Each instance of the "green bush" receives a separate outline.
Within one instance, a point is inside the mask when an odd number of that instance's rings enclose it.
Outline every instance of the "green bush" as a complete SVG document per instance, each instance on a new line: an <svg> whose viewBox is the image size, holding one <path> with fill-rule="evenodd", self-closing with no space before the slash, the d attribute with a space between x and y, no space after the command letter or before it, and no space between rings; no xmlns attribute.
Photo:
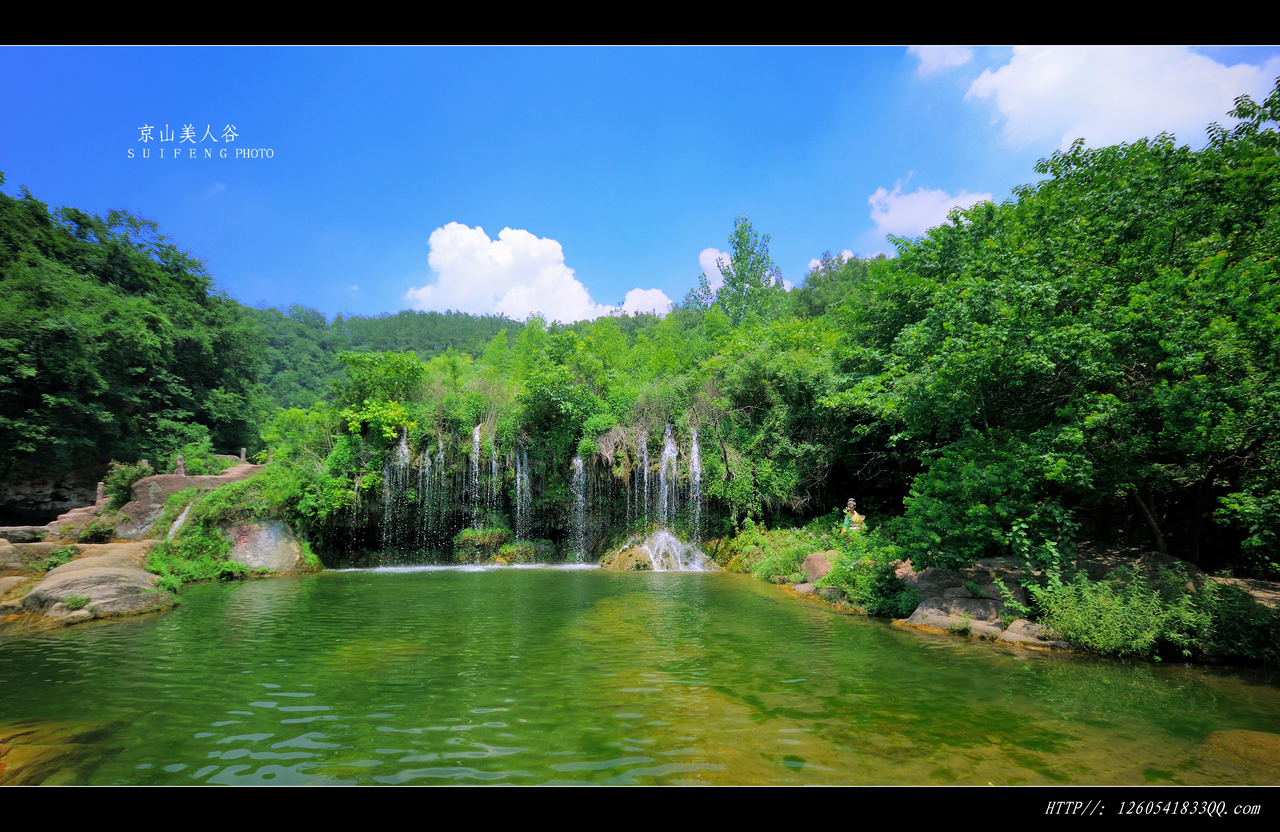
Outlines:
<svg viewBox="0 0 1280 832"><path fill-rule="evenodd" d="M62 597L61 602L66 608L74 611L79 610L86 606L91 599L87 596L81 596L69 595Z"/></svg>
<svg viewBox="0 0 1280 832"><path fill-rule="evenodd" d="M454 537L454 559L461 562L468 561L476 562L494 557L513 536L511 530L501 527L482 527L475 529L463 529Z"/></svg>
<svg viewBox="0 0 1280 832"><path fill-rule="evenodd" d="M95 544L108 543L113 539L116 522L115 515L97 517L82 529L77 538L80 543L91 543Z"/></svg>
<svg viewBox="0 0 1280 832"><path fill-rule="evenodd" d="M185 475L192 476L219 475L225 470L238 464L238 459L224 458L214 455L211 440L206 436L197 441L188 443L180 447L168 457L167 473L176 473L178 455L182 455L183 459Z"/></svg>
<svg viewBox="0 0 1280 832"><path fill-rule="evenodd" d="M517 541L501 546L497 555L510 563L517 563L522 564L533 563L537 562L537 546L531 541Z"/></svg>
<svg viewBox="0 0 1280 832"><path fill-rule="evenodd" d="M1154 656L1161 652L1175 651L1187 658L1208 643L1212 627L1212 615L1206 604L1204 593L1180 592L1165 600L1140 573L1121 571L1102 581L1091 582L1082 571L1072 581L1064 582L1057 572L1048 573L1045 586L1031 586L1029 591L1042 612L1040 621L1055 636L1069 643L1106 655Z"/></svg>
<svg viewBox="0 0 1280 832"><path fill-rule="evenodd" d="M156 474L155 470L148 465L135 464L129 465L112 460L104 481L104 491L108 498L108 510L115 511L133 499L132 486L139 479Z"/></svg>
<svg viewBox="0 0 1280 832"><path fill-rule="evenodd" d="M69 562L78 552L77 546L67 546L53 550L43 564L43 571L50 571Z"/></svg>
<svg viewBox="0 0 1280 832"><path fill-rule="evenodd" d="M834 586L842 590L852 604L873 615L901 618L910 615L919 603L919 592L895 575L895 564L901 559L902 550L887 539L877 530L865 530L861 532L840 536L838 555L833 559L831 572L818 582L819 586Z"/></svg>
<svg viewBox="0 0 1280 832"><path fill-rule="evenodd" d="M742 530L733 538L722 543L717 552L717 559L730 571L749 572L766 581L778 575L789 576L799 571L805 557L812 552L834 548L830 517L820 517L801 528L770 530L748 518L744 522Z"/></svg>

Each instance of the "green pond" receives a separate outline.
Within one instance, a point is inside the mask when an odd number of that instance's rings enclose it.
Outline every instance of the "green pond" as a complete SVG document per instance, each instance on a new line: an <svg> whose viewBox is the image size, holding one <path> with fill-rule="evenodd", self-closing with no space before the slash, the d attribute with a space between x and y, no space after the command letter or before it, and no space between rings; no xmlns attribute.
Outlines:
<svg viewBox="0 0 1280 832"><path fill-rule="evenodd" d="M303 577L193 586L183 592L181 606L164 614L53 631L0 632L0 742L8 743L9 782L116 784L506 783L711 784L838 784L1279 783L1280 685L1263 671L1163 665L1042 654L976 641L895 629L884 621L846 615L745 576L721 573L614 573L596 569L516 568L423 568L330 572Z"/></svg>

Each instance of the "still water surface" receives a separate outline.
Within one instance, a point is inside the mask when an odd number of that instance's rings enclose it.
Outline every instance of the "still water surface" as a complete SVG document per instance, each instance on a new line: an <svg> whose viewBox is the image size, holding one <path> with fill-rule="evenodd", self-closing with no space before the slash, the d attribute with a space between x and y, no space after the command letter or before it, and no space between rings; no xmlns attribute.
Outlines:
<svg viewBox="0 0 1280 832"><path fill-rule="evenodd" d="M612 573L597 569L501 568L355 571L187 588L171 613L52 632L0 635L0 726L34 727L27 741L60 747L58 762L41 768L43 781L106 784L402 783L825 784L1277 783L1280 769L1225 749L1243 731L1280 733L1280 686L1261 672L1165 666L1036 654L986 643L896 630L883 621L843 615L738 574Z"/></svg>

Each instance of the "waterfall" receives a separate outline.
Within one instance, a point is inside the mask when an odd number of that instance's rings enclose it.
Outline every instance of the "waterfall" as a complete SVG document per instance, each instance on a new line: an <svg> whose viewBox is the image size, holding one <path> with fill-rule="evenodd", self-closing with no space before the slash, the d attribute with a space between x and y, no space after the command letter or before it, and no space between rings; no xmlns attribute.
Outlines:
<svg viewBox="0 0 1280 832"><path fill-rule="evenodd" d="M516 454L516 539L521 540L528 540L531 536L531 493L527 455L524 447L518 444Z"/></svg>
<svg viewBox="0 0 1280 832"><path fill-rule="evenodd" d="M419 464L418 488L419 510L421 521L419 536L419 541L422 548L428 547L431 541L432 499L432 478L430 449L428 448L423 454Z"/></svg>
<svg viewBox="0 0 1280 832"><path fill-rule="evenodd" d="M700 482L702 471L698 438L696 427L691 426L692 438L689 457L689 500L692 517L693 535L693 543L696 547L700 541L701 533L700 525L701 509L701 495Z"/></svg>
<svg viewBox="0 0 1280 832"><path fill-rule="evenodd" d="M658 504L659 526L668 529L675 518L677 504L678 482L676 465L677 449L672 436L671 425L666 424L664 434L664 443L659 468L659 489Z"/></svg>
<svg viewBox="0 0 1280 832"><path fill-rule="evenodd" d="M572 543L576 562L581 563L585 562L586 551L585 516L586 477L583 461L579 455L573 459L573 469L571 481L571 490L574 500L572 522Z"/></svg>
<svg viewBox="0 0 1280 832"><path fill-rule="evenodd" d="M407 429L402 428L400 442L396 449L388 457L384 463L383 471L384 489L384 507L382 529L382 544L384 550L393 549L399 550L404 547L408 522L406 515L406 494L411 484L411 455L407 439Z"/></svg>
<svg viewBox="0 0 1280 832"><path fill-rule="evenodd" d="M643 429L638 429L636 438L640 459L640 467L642 482L640 477L635 485L641 488L642 497L637 500L637 507L640 513L642 527L647 528L649 521L649 466L647 440L647 432Z"/></svg>
<svg viewBox="0 0 1280 832"><path fill-rule="evenodd" d="M499 489L501 477L501 471L499 459L496 453L496 445L491 448L491 455L489 469L489 480L486 503L491 514L496 514L501 506Z"/></svg>
<svg viewBox="0 0 1280 832"><path fill-rule="evenodd" d="M349 536L349 555L354 557L355 553L359 514L360 494L360 490L363 478L357 475L354 481L352 511L348 526Z"/></svg>
<svg viewBox="0 0 1280 832"><path fill-rule="evenodd" d="M481 492L479 463L481 439L481 425L476 425L473 431L471 462L471 495L473 520L472 527L479 528L481 524Z"/></svg>

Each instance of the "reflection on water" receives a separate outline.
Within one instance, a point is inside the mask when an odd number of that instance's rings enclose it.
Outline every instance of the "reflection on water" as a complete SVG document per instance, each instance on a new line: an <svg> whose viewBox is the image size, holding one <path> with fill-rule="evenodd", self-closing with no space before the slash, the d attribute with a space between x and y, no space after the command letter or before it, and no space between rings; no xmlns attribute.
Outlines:
<svg viewBox="0 0 1280 832"><path fill-rule="evenodd" d="M470 567L357 571L189 588L180 607L163 615L54 632L6 635L0 645L1 782L124 783L861 783L1279 783L1280 689L1263 673L1152 665L1033 654L980 642L922 635L790 599L779 589L742 576Z"/></svg>

